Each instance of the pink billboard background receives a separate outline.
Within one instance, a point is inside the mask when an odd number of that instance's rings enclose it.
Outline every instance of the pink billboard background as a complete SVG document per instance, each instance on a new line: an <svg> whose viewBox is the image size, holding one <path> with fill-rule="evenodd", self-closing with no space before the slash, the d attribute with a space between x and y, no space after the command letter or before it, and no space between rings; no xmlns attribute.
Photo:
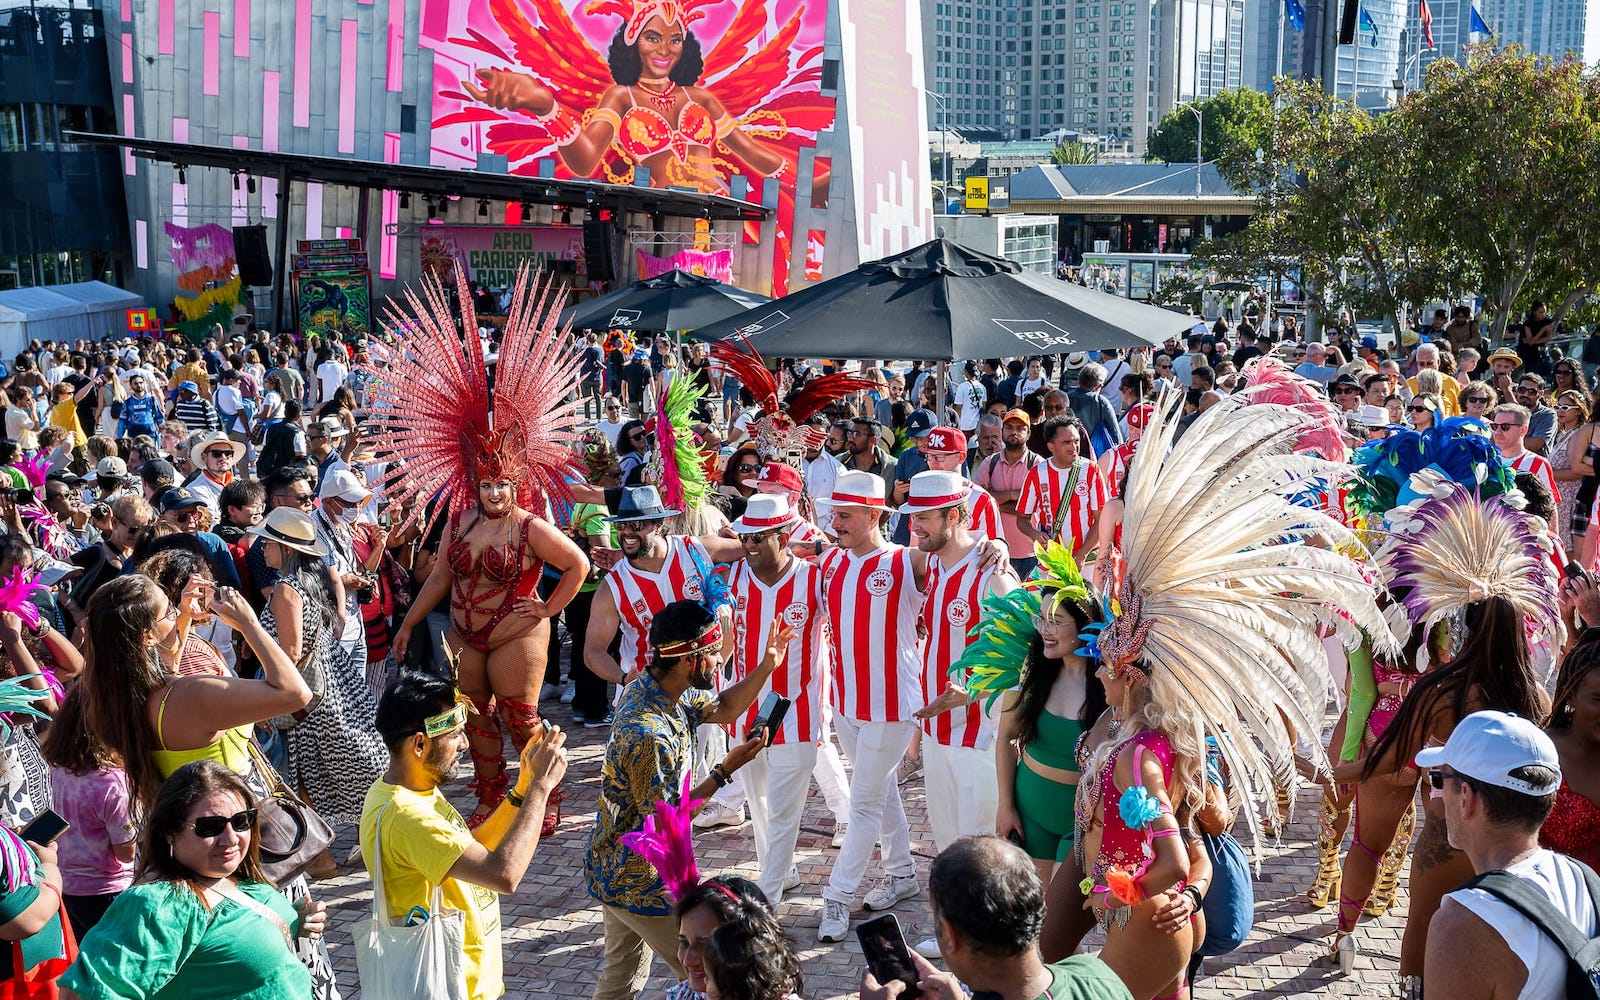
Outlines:
<svg viewBox="0 0 1600 1000"><path fill-rule="evenodd" d="M778 180L773 293L787 291L800 156L835 119L834 99L820 93L827 0L422 0L420 45L435 51L430 162L440 166L474 169L481 154L505 155L511 173L539 177L542 163L552 163L554 175L634 184L637 167L648 167L650 185L687 187L709 193L729 194L735 175L748 179L748 199L756 201L768 176ZM695 42L704 64L692 83L666 82L667 76L621 84L606 59L615 39L644 56L658 57L660 38L649 33L663 23L688 33L682 53L670 56L672 81L688 74ZM814 185L827 189L827 170L819 170Z"/></svg>

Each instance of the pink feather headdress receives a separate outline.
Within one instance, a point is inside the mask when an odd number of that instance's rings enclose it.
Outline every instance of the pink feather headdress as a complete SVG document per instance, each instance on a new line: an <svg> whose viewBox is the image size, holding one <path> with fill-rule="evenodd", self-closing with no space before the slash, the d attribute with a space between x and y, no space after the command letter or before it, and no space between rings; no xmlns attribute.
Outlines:
<svg viewBox="0 0 1600 1000"><path fill-rule="evenodd" d="M1329 461L1344 462L1348 457L1348 447L1344 439L1337 407L1315 384L1292 371L1271 355L1262 355L1247 362L1243 369L1245 380L1241 391L1247 395L1251 404L1270 403L1280 404L1312 417L1315 422L1297 439L1296 452L1312 452Z"/></svg>
<svg viewBox="0 0 1600 1000"><path fill-rule="evenodd" d="M622 844L642 856L655 868L662 879L667 895L675 902L681 899L699 883L699 873L693 850L692 819L694 811L705 800L691 799L692 777L685 773L678 805L665 800L656 802L653 815L646 818L642 830L622 835L619 839Z"/></svg>
<svg viewBox="0 0 1600 1000"><path fill-rule="evenodd" d="M455 268L462 322L459 330L442 284L430 275L423 279L421 295L407 288L404 308L391 307L385 321L398 339L394 348L375 350L373 363L361 369L373 379L372 412L381 445L395 454L384 481L388 495L400 501L441 499L441 509L455 511L475 505L479 480L509 478L517 482L519 504L542 513L546 496L567 497L567 479L582 472L576 454L576 400L566 399L579 380L580 358L567 330L556 323L564 294L552 279L541 281L524 265L519 271L501 344L491 375L462 265Z"/></svg>
<svg viewBox="0 0 1600 1000"><path fill-rule="evenodd" d="M51 467L51 463L47 455L41 451L31 458L24 458L14 463L14 467L23 473L30 485L36 489L42 488L46 484L46 480Z"/></svg>

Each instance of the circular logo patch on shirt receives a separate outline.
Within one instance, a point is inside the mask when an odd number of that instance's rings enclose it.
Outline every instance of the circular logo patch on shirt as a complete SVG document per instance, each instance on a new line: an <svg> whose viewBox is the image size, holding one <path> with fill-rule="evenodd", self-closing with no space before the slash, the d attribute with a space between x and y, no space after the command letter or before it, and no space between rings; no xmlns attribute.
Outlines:
<svg viewBox="0 0 1600 1000"><path fill-rule="evenodd" d="M684 594L686 599L698 601L703 598L703 593L700 581L697 577L689 577L684 584Z"/></svg>
<svg viewBox="0 0 1600 1000"><path fill-rule="evenodd" d="M784 622L792 629L800 629L808 622L810 615L809 609L803 602L793 602L783 609L781 616Z"/></svg>
<svg viewBox="0 0 1600 1000"><path fill-rule="evenodd" d="M867 578L865 584L867 590L872 596L881 597L889 593L893 585L893 576L891 572L885 569L879 569L870 574Z"/></svg>
<svg viewBox="0 0 1600 1000"><path fill-rule="evenodd" d="M947 609L947 617L951 624L960 627L965 627L972 620L972 608L966 600L958 598L951 602Z"/></svg>
<svg viewBox="0 0 1600 1000"><path fill-rule="evenodd" d="M1079 497L1086 496L1089 491L1089 483L1085 480L1080 482L1076 485L1075 492Z"/></svg>

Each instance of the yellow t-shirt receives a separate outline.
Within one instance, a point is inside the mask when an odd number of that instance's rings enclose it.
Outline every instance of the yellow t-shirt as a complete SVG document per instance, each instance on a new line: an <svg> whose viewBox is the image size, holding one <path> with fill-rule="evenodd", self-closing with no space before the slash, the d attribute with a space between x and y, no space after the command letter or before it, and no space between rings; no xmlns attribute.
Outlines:
<svg viewBox="0 0 1600 1000"><path fill-rule="evenodd" d="M492 1000L504 994L499 897L494 891L447 877L448 871L473 840L461 816L437 789L424 794L380 781L373 784L365 798L360 825L360 841L364 857L373 858L378 812L383 811L381 864L389 918L401 922L415 905L431 910L433 885L440 885L444 908L464 912L464 953L466 986L471 1000Z"/></svg>

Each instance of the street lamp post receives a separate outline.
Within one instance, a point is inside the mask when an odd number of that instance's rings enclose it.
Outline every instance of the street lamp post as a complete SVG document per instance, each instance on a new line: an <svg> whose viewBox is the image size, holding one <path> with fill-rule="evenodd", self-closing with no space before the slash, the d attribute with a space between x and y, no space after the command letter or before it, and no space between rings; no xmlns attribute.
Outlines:
<svg viewBox="0 0 1600 1000"><path fill-rule="evenodd" d="M938 102L941 113L940 119L941 127L941 210L940 215L944 212L948 203L948 190L950 182L950 164L948 159L947 146L949 124L948 119L948 108L945 98L937 92L929 91L928 95Z"/></svg>
<svg viewBox="0 0 1600 1000"><path fill-rule="evenodd" d="M1195 194L1198 199L1202 194L1201 169L1203 162L1202 149L1203 127L1203 115L1198 102L1187 106L1188 110L1195 114L1197 121Z"/></svg>

